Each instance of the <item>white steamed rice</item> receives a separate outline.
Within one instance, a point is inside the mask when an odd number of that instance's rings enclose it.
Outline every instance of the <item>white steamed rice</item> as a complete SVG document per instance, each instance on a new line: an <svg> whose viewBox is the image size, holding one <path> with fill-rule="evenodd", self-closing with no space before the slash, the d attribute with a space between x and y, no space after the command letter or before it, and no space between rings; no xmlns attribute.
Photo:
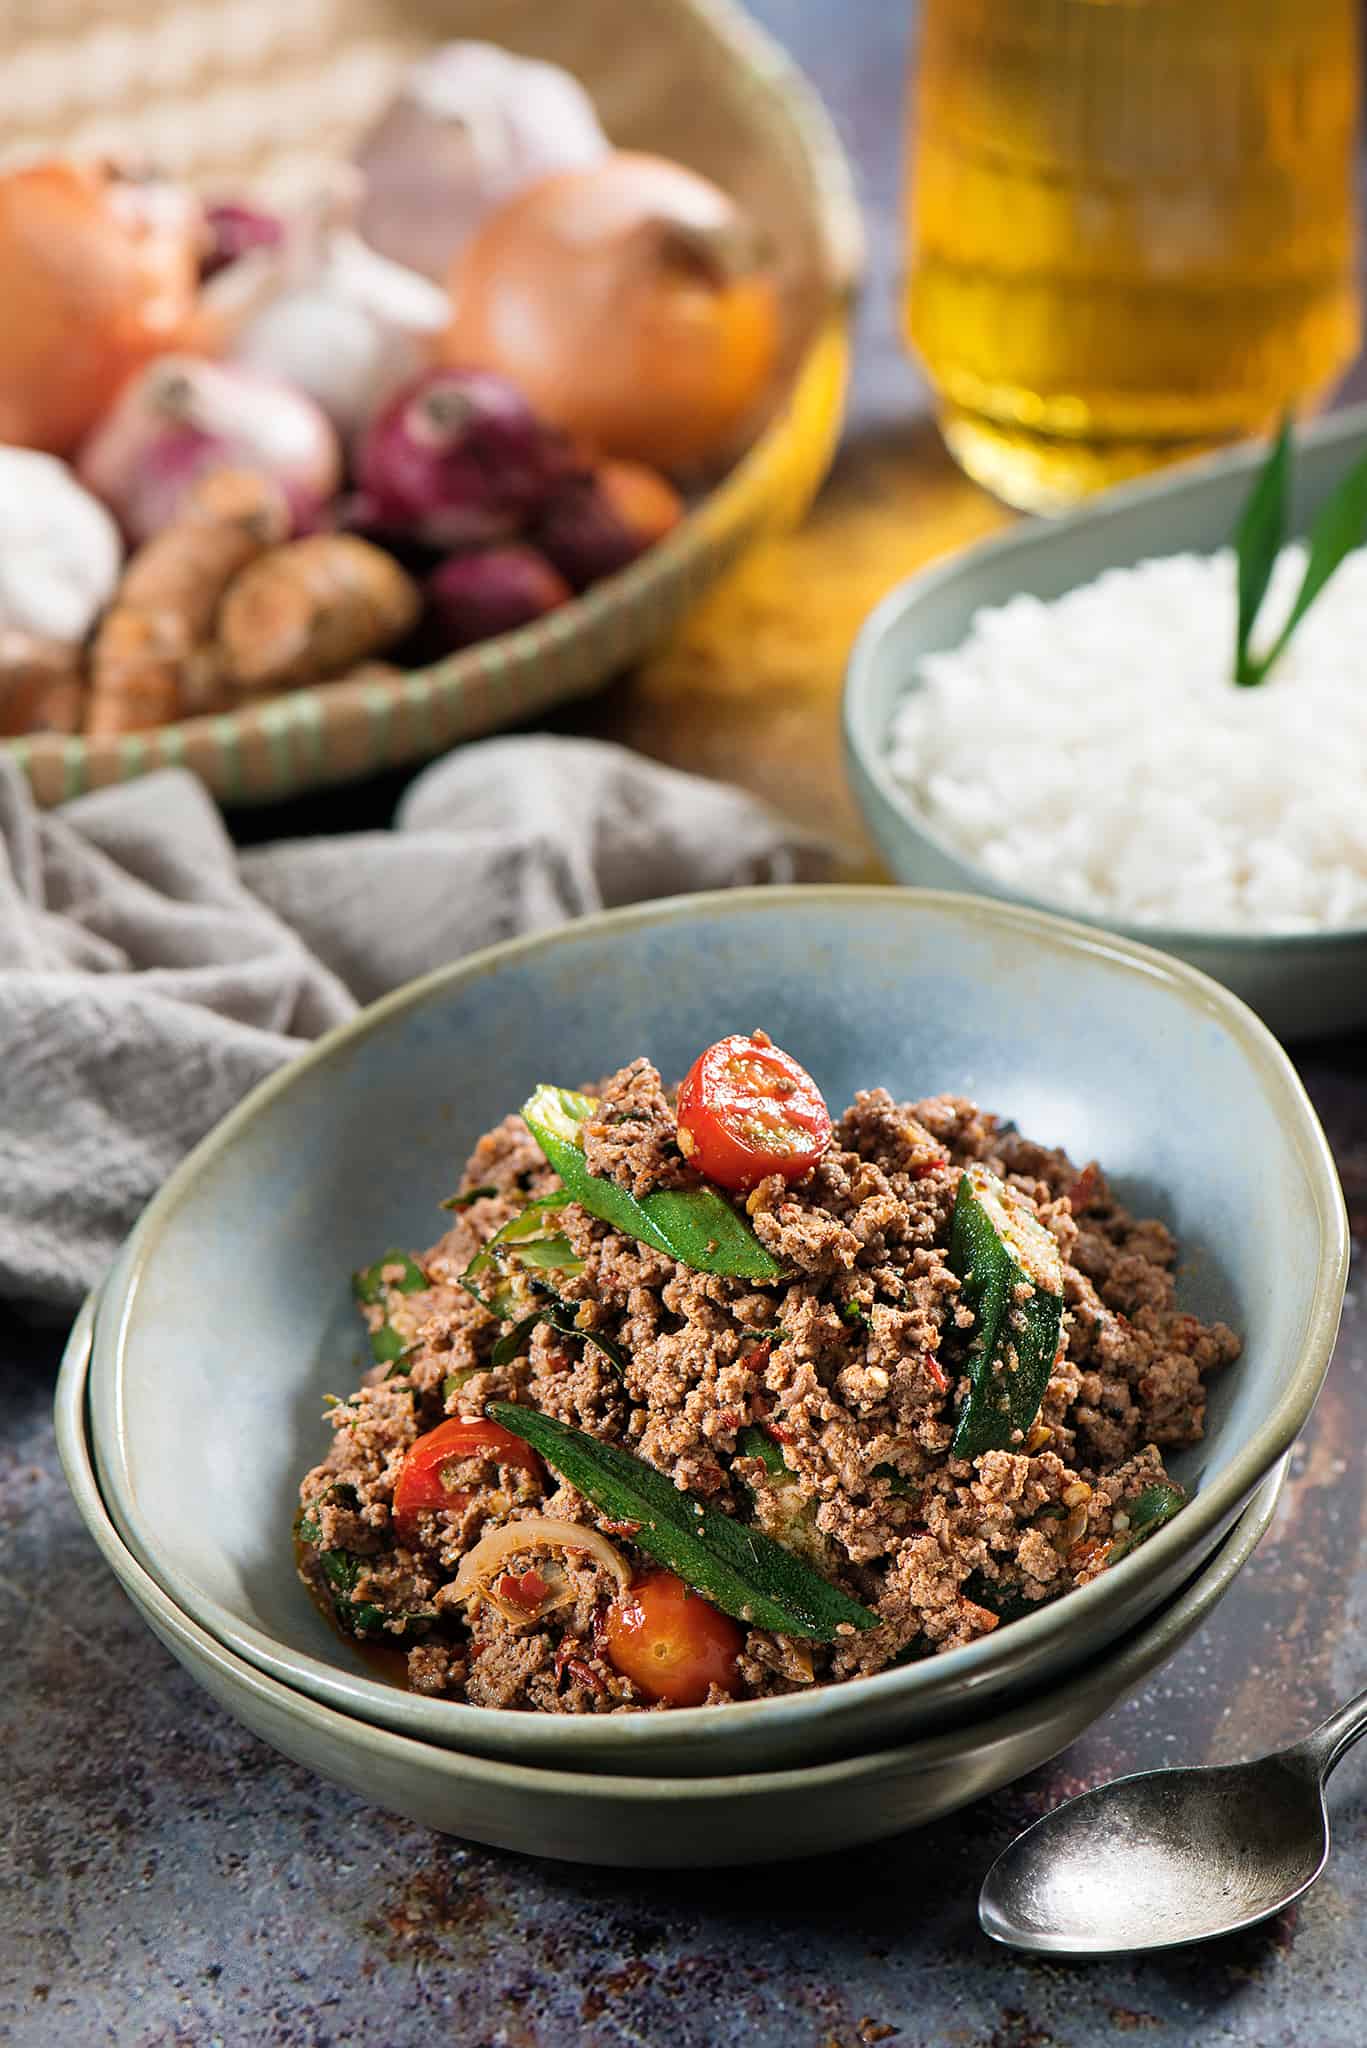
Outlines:
<svg viewBox="0 0 1367 2048"><path fill-rule="evenodd" d="M1233 555L1177 555L1111 571L1049 604L1024 595L979 614L960 648L926 658L892 725L889 765L932 830L1003 883L1078 911L1135 922L1265 932L1367 924L1367 548L1350 554L1299 626L1266 683L1247 689L1232 684L1235 603ZM1277 564L1257 637L1266 644L1298 588L1305 552L1293 546Z"/></svg>

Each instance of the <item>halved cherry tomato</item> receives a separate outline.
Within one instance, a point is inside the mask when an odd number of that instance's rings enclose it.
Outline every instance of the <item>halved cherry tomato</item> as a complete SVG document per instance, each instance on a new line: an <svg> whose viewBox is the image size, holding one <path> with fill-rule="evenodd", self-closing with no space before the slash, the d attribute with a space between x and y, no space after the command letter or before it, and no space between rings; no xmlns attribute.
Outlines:
<svg viewBox="0 0 1367 2048"><path fill-rule="evenodd" d="M499 1425L487 1420L452 1418L416 1440L405 1457L394 1491L393 1520L401 1538L414 1534L419 1512L447 1507L458 1509L467 1503L469 1494L447 1483L447 1468L481 1452L503 1465L519 1467L538 1479L542 1470L539 1459L527 1444Z"/></svg>
<svg viewBox="0 0 1367 2048"><path fill-rule="evenodd" d="M795 1181L817 1163L827 1147L833 1125L826 1105L810 1074L761 1031L749 1036L734 1035L714 1043L697 1059L681 1086L678 1099L679 1146L687 1159L707 1178L730 1190L746 1193L771 1174Z"/></svg>
<svg viewBox="0 0 1367 2048"><path fill-rule="evenodd" d="M680 1706L702 1705L712 1684L728 1692L735 1690L737 1660L745 1638L739 1626L665 1569L646 1572L612 1602L603 1624L603 1645L610 1662L648 1699Z"/></svg>

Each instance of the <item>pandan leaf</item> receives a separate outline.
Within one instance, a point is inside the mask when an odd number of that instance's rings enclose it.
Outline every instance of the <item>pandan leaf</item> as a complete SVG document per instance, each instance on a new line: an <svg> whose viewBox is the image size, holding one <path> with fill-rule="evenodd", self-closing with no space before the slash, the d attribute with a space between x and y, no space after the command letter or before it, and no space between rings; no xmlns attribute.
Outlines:
<svg viewBox="0 0 1367 2048"><path fill-rule="evenodd" d="M1284 543L1293 454L1290 419L1284 422L1270 456L1247 501L1234 538L1237 563L1238 601L1235 682L1246 687L1262 683L1285 651L1293 633L1345 558L1362 544L1367 532L1367 458L1353 467L1326 500L1311 526L1302 581L1286 620L1269 648L1255 656L1248 643L1279 553Z"/></svg>

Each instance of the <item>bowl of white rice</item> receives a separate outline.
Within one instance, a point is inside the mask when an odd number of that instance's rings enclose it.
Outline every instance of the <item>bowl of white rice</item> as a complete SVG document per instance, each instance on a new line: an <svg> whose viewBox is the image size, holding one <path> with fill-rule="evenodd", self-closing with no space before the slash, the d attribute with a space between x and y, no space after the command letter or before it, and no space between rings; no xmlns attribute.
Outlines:
<svg viewBox="0 0 1367 2048"><path fill-rule="evenodd" d="M851 657L844 707L847 758L854 789L878 844L898 880L1004 897L1103 926L1177 954L1240 993L1285 1038L1327 1034L1367 1023L1367 548L1347 556L1262 684L1234 684L1235 562L1228 541L1266 449L1244 446L1107 495L1056 523L1029 523L907 580L884 600L864 626ZM1319 423L1298 437L1293 532L1299 534L1343 475L1367 453L1367 405ZM1294 539L1277 563L1256 636L1268 642L1292 603L1305 555Z"/></svg>

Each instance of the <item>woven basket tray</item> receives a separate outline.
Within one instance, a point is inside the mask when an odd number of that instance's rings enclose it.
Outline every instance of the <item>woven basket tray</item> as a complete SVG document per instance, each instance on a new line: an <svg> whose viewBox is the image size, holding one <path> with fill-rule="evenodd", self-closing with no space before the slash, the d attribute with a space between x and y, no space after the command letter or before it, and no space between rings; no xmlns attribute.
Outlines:
<svg viewBox="0 0 1367 2048"><path fill-rule="evenodd" d="M661 545L542 621L405 676L374 669L222 716L199 718L140 734L94 739L42 735L6 742L47 804L172 763L191 766L225 802L263 801L416 760L589 691L663 641L690 605L761 532L799 517L825 474L840 422L846 363L846 304L861 262L861 231L847 166L820 103L780 50L729 0L10 0L0 13L0 163L55 151L143 156L217 194L249 186L283 201L309 188L321 160L345 154L417 54L450 36L478 36L567 65L588 85L613 142L673 156L722 183L768 227L777 248L792 347L784 401L757 445Z"/></svg>

